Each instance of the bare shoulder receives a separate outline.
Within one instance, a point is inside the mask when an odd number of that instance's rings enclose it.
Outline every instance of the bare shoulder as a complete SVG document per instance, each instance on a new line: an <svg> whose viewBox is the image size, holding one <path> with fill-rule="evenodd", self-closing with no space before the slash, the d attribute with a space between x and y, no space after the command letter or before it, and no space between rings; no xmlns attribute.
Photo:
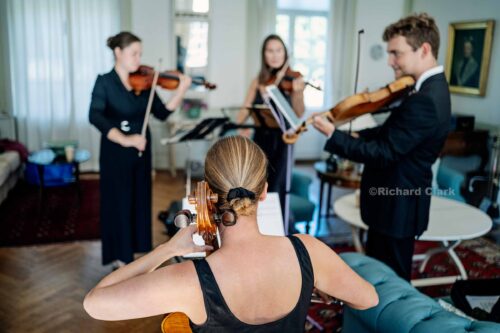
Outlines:
<svg viewBox="0 0 500 333"><path fill-rule="evenodd" d="M165 266L158 270L162 275L167 275L169 279L180 280L177 282L188 285L192 285L192 281L198 279L194 263L190 260L184 262Z"/></svg>
<svg viewBox="0 0 500 333"><path fill-rule="evenodd" d="M316 253L326 252L330 252L335 253L333 250L321 241L314 237L310 235L304 234L295 234L292 236L299 238L303 243L309 252Z"/></svg>
<svg viewBox="0 0 500 333"><path fill-rule="evenodd" d="M193 309L198 308L203 299L198 276L194 264L191 260L189 260L184 262L163 267L156 271L158 274L157 283L161 285L166 289L163 290L169 290L169 293L174 301L170 306L170 311L177 311L181 310L186 313L192 313Z"/></svg>
<svg viewBox="0 0 500 333"><path fill-rule="evenodd" d="M257 87L258 83L258 79L256 76L251 82L251 87Z"/></svg>

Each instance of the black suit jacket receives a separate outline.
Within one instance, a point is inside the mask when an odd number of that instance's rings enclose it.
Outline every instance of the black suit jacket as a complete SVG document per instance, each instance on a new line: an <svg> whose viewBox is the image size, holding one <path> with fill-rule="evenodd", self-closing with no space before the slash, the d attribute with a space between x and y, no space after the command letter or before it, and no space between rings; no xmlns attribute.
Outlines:
<svg viewBox="0 0 500 333"><path fill-rule="evenodd" d="M431 167L437 158L444 144L449 128L451 109L449 89L444 74L440 73L426 79L418 92L411 94L393 111L382 126L360 132L360 139L355 139L345 133L336 130L326 143L325 150L343 157L365 164L362 178L360 203L362 220L373 230L397 238L410 237L422 234L427 228L429 215L432 175Z"/></svg>

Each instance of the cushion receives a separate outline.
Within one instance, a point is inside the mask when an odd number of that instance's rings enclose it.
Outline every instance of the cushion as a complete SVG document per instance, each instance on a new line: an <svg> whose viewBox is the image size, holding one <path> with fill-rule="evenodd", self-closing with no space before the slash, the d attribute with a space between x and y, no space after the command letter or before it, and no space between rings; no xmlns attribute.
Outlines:
<svg viewBox="0 0 500 333"><path fill-rule="evenodd" d="M441 158L441 164L446 166L459 172L463 174L476 170L480 167L481 163L481 157L477 155L473 155L469 156L462 157L454 156L445 156Z"/></svg>
<svg viewBox="0 0 500 333"><path fill-rule="evenodd" d="M290 194L290 208L293 213L294 218L295 222L299 222L304 221L308 222L312 220L315 208L315 204L308 200L297 195Z"/></svg>
<svg viewBox="0 0 500 333"><path fill-rule="evenodd" d="M8 165L7 166L9 173L14 172L19 167L21 163L19 153L15 151L6 151L5 153L1 154L0 155L0 162L4 162Z"/></svg>

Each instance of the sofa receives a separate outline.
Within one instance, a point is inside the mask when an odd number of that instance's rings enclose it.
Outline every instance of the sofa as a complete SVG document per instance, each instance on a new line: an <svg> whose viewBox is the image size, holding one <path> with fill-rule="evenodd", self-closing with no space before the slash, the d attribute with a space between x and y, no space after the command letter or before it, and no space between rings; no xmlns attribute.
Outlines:
<svg viewBox="0 0 500 333"><path fill-rule="evenodd" d="M391 268L379 261L361 254L348 252L340 254L343 260L355 271L361 276L375 286L379 299L379 303L376 307L366 310L356 310L345 306L342 333L382 332L387 333L430 333L434 332L445 333L477 332L482 333L500 333L500 324L483 321L473 321L445 310L433 299L421 293L406 281L398 277Z"/></svg>
<svg viewBox="0 0 500 333"><path fill-rule="evenodd" d="M15 151L6 151L0 154L0 204L5 200L9 191L14 187L18 180L21 173L21 161L19 153Z"/></svg>

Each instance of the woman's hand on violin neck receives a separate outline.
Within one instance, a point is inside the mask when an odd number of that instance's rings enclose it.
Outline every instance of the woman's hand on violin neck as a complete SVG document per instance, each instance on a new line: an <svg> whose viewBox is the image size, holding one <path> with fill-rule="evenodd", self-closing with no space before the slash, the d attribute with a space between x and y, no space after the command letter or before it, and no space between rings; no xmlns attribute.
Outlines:
<svg viewBox="0 0 500 333"><path fill-rule="evenodd" d="M188 90L191 85L192 81L192 78L189 76L183 74L179 74L179 83L178 90L183 93Z"/></svg>
<svg viewBox="0 0 500 333"><path fill-rule="evenodd" d="M295 78L292 82L292 89L294 93L298 92L302 93L304 91L305 87L305 82L302 76L297 78Z"/></svg>
<svg viewBox="0 0 500 333"><path fill-rule="evenodd" d="M133 147L137 149L139 151L144 151L146 146L147 141L145 137L139 134L133 134L131 135L126 135L122 143L122 146L127 147Z"/></svg>
<svg viewBox="0 0 500 333"><path fill-rule="evenodd" d="M162 245L167 246L174 252L176 256L180 256L195 252L199 252L212 251L213 247L208 245L200 246L196 245L193 240L193 234L197 232L197 228L196 224L192 224L187 227L181 229L166 243Z"/></svg>
<svg viewBox="0 0 500 333"><path fill-rule="evenodd" d="M326 136L329 137L334 133L335 129L335 125L323 117L321 113L313 113L312 117L313 121L313 126Z"/></svg>
<svg viewBox="0 0 500 333"><path fill-rule="evenodd" d="M176 91L175 95L165 104L166 108L170 110L176 110L182 102L183 99L186 92L189 88L191 85L192 81L191 77L188 76L183 74L178 74L179 78L179 84Z"/></svg>

